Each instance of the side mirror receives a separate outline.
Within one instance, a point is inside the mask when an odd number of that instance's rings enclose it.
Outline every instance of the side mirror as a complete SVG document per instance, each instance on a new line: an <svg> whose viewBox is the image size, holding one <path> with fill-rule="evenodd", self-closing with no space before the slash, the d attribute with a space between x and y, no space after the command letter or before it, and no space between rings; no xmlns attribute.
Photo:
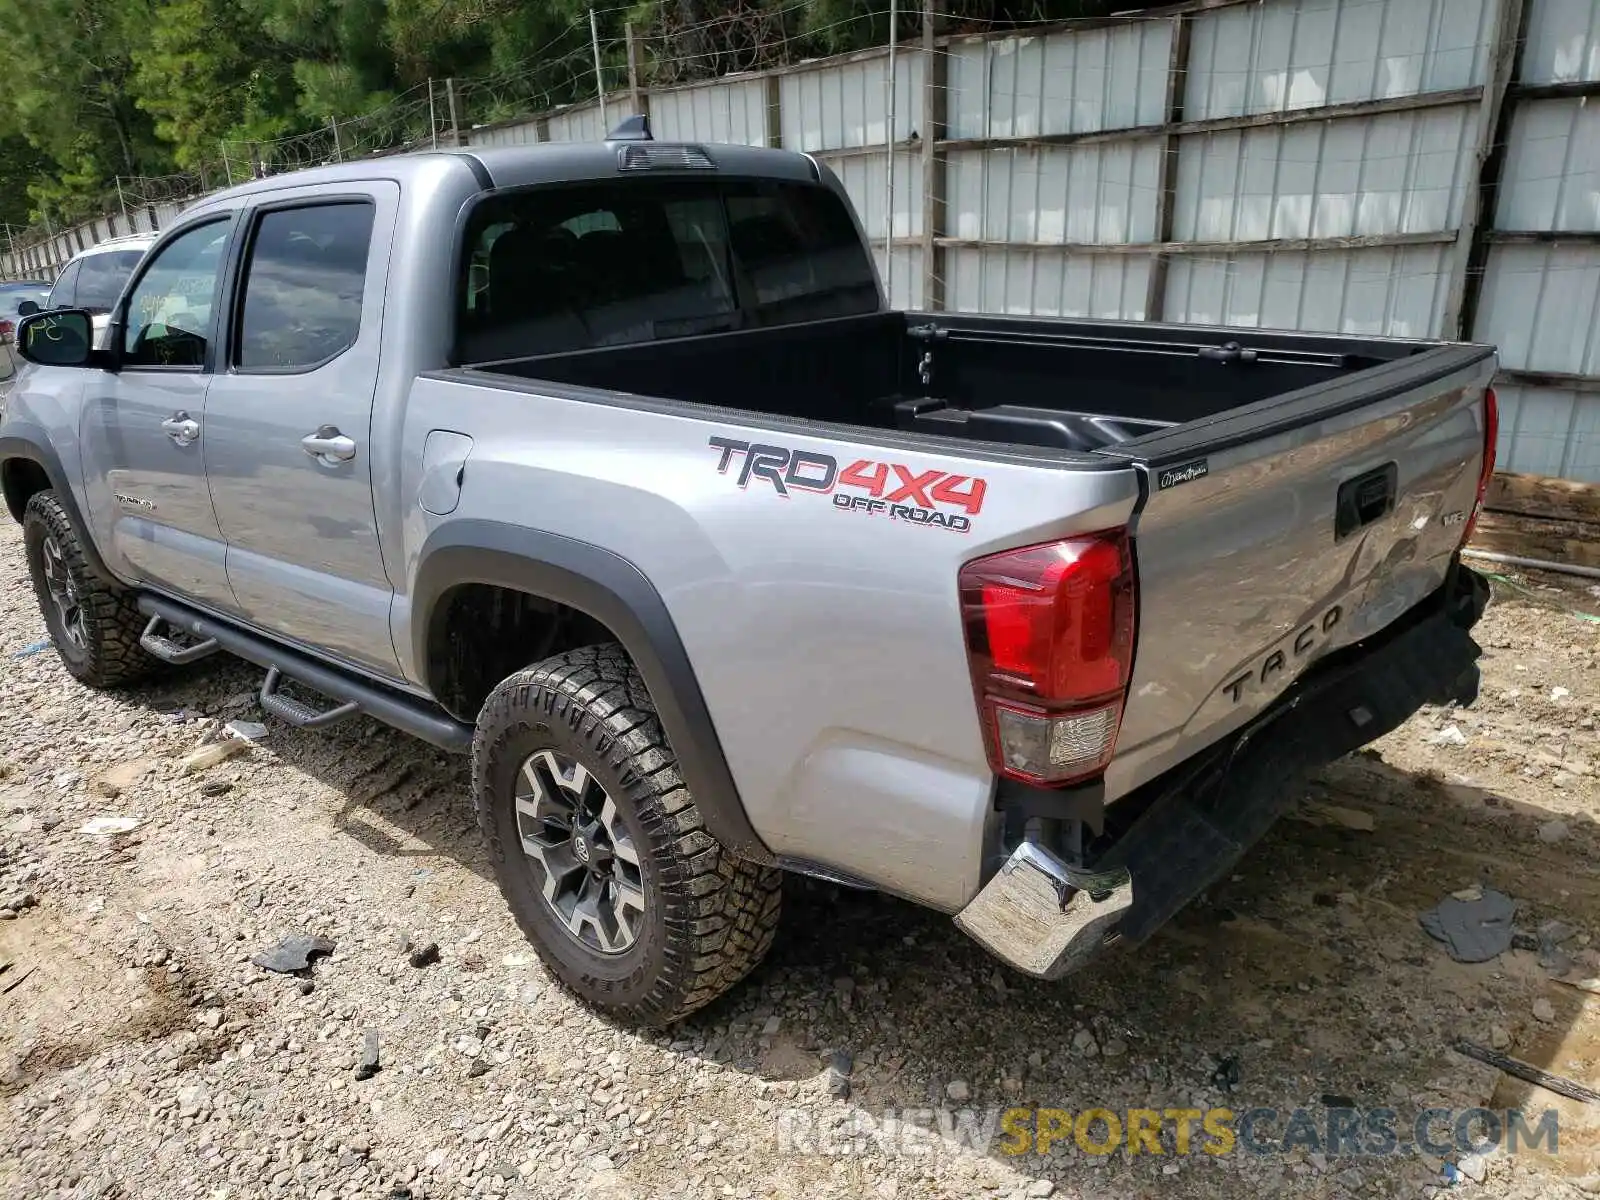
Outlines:
<svg viewBox="0 0 1600 1200"><path fill-rule="evenodd" d="M16 344L22 358L36 364L58 366L84 366L90 364L93 347L94 335L91 315L85 310L68 310L35 313L22 319L17 329Z"/></svg>
<svg viewBox="0 0 1600 1200"><path fill-rule="evenodd" d="M17 311L18 315L24 317L32 315L42 311L40 305L35 301L31 299L24 299L19 303Z"/></svg>

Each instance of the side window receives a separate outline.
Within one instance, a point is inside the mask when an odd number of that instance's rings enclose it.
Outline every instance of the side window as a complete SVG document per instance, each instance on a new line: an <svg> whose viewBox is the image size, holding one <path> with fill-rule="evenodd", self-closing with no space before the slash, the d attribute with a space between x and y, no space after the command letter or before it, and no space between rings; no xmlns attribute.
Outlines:
<svg viewBox="0 0 1600 1200"><path fill-rule="evenodd" d="M353 345L358 335L375 209L369 202L347 202L266 212L260 219L246 266L236 365L242 370L302 370L322 365Z"/></svg>
<svg viewBox="0 0 1600 1200"><path fill-rule="evenodd" d="M82 267L82 260L76 260L67 266L56 279L50 293L46 308L72 308L78 276Z"/></svg>
<svg viewBox="0 0 1600 1200"><path fill-rule="evenodd" d="M229 230L228 221L218 220L187 231L160 250L129 296L125 317L123 365L177 366L194 367L204 365L207 344L212 334L212 309Z"/></svg>

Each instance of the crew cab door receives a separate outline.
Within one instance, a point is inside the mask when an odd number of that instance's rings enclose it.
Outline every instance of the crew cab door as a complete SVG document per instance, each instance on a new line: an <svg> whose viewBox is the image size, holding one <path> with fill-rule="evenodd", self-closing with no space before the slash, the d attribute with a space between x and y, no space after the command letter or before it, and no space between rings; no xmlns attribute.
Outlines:
<svg viewBox="0 0 1600 1200"><path fill-rule="evenodd" d="M110 566L124 576L224 610L236 608L225 570L225 549L205 480L207 392L214 366L222 279L235 222L234 213L211 215L175 231L151 250L120 305L109 336L122 339L119 369L88 372L81 430L89 524Z"/></svg>
<svg viewBox="0 0 1600 1200"><path fill-rule="evenodd" d="M370 434L390 245L399 199L398 185L383 180L328 192L270 197L242 220L243 245L226 346L208 401L207 461L210 495L227 547L227 575L245 618L263 629L388 676L400 674L388 623L392 592L382 561L373 503Z"/></svg>

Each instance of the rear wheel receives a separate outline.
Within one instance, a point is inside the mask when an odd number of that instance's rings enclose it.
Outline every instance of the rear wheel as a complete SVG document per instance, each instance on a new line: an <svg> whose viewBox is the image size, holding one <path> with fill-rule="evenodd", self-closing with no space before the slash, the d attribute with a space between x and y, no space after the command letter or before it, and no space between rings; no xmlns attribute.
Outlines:
<svg viewBox="0 0 1600 1200"><path fill-rule="evenodd" d="M553 973L583 1000L631 1020L655 1026L674 1022L723 993L757 965L771 946L779 916L781 872L737 859L710 837L676 767L642 680L619 645L582 648L544 661L504 680L491 694L479 719L473 754L475 798L500 887L524 932Z"/></svg>
<svg viewBox="0 0 1600 1200"><path fill-rule="evenodd" d="M156 664L140 647L139 639L146 620L138 612L132 593L97 573L89 562L81 540L56 492L47 489L30 497L23 516L24 549L29 571L47 629L64 666L76 680L102 690L130 683L148 674Z"/></svg>

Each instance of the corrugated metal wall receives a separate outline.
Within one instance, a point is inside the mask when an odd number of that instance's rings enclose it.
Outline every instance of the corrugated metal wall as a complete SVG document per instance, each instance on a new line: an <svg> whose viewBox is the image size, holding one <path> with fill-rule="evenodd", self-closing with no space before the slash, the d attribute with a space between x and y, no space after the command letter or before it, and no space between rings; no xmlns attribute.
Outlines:
<svg viewBox="0 0 1600 1200"><path fill-rule="evenodd" d="M1490 246L1474 335L1499 344L1503 368L1530 373L1531 379L1501 384L1501 461L1508 469L1594 482L1600 480L1600 246L1600 146L1600 110L1594 96L1519 99L1512 113L1494 225L1507 240ZM1600 80L1600 7L1591 0L1531 0L1519 82L1529 89ZM1536 234L1550 240L1508 240Z"/></svg>
<svg viewBox="0 0 1600 1200"><path fill-rule="evenodd" d="M1459 89L1484 82L1494 0L1299 0L1225 9L1195 18L1185 110L1188 120L1290 110Z"/></svg>
<svg viewBox="0 0 1600 1200"><path fill-rule="evenodd" d="M1463 193L1477 182L1471 171L1476 112L1465 104L1438 109L1384 114L1358 120L1312 123L1195 135L1182 140L1173 235L1182 241L1237 241L1444 232L1460 226Z"/></svg>
<svg viewBox="0 0 1600 1200"><path fill-rule="evenodd" d="M931 55L915 42L896 49L892 131L887 50L650 92L647 99L658 138L782 145L826 160L854 200L896 304L1015 313L1070 314L1429 337L1468 335L1502 348L1502 467L1600 482L1600 106L1600 4L1587 0L1204 0L1150 19L1072 24L1023 35L938 37ZM469 132L474 145L599 139L606 125L593 102ZM26 252L21 265L45 272L76 249L63 237ZM1500 158L1492 213L1477 212L1484 157ZM1494 51L1519 12L1521 40L1514 58ZM942 100L942 134L930 150L931 100ZM940 203L923 195L927 168L943 184ZM607 97L611 122L630 109L626 95ZM892 202L885 141L895 142ZM85 232L94 241L111 231L103 221ZM1500 104L1510 62L1518 71Z"/></svg>
<svg viewBox="0 0 1600 1200"><path fill-rule="evenodd" d="M765 78L751 77L651 93L650 113L654 135L667 140L703 141L761 146L767 143L767 107Z"/></svg>
<svg viewBox="0 0 1600 1200"><path fill-rule="evenodd" d="M1097 131L1158 124L1164 119L1162 104L1171 51L1172 25L1166 21L1150 21L1109 29L1095 29L1071 35L959 41L950 46L948 67L948 136L957 139L992 137L1018 138Z"/></svg>
<svg viewBox="0 0 1600 1200"><path fill-rule="evenodd" d="M1233 254L1226 257L1186 255L1174 260L1167 281L1166 319L1185 322L1332 331L1399 337L1436 337L1444 314L1448 273L1443 246L1367 248L1332 252L1323 250Z"/></svg>

